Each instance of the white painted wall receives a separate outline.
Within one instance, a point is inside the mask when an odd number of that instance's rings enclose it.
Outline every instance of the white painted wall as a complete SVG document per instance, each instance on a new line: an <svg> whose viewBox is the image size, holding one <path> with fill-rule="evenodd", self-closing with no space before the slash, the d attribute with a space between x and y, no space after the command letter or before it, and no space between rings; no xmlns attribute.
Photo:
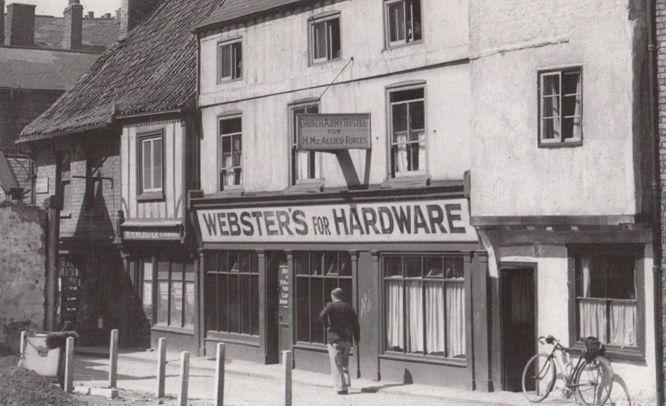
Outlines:
<svg viewBox="0 0 666 406"><path fill-rule="evenodd" d="M552 335L560 340L564 346L569 346L569 319L568 312L569 300L567 247L555 246L539 247L540 251L547 251L547 255L535 255L534 247L500 247L498 259L502 262L523 262L537 265L538 297L538 335L543 336ZM645 307L645 364L612 361L613 371L626 383L632 402L645 402L637 404L654 404L656 383L655 376L654 315L653 303L652 252L651 246L647 245L644 252L644 260L637 262L637 272L643 272L644 286L643 292ZM620 386L615 383L611 399L617 400L624 399ZM541 351L549 352L552 347L544 346Z"/></svg>
<svg viewBox="0 0 666 406"><path fill-rule="evenodd" d="M350 151L351 161L361 182L380 183L388 178L385 86L407 81L426 81L426 123L429 142L429 175L433 180L462 179L465 171L469 169L469 128L471 109L468 63L445 66L450 62L464 60L468 55L467 0L423 0L423 42L387 51L384 45L383 3L378 1L345 1L237 28L203 38L201 42L201 89L199 103L202 108L203 133L202 150L202 188L206 194L217 192L217 115L235 111L242 111L243 129L243 189L247 191L277 191L289 187L289 104L301 99L319 97L352 56L353 61L320 101L320 113L371 113L373 146L368 158L365 151ZM308 18L332 10L340 11L341 24L342 60L311 66L308 62ZM219 84L216 79L217 43L239 37L243 40L243 79ZM322 170L326 187L343 187L348 185L343 175L343 164L334 154L326 153L323 159ZM368 164L369 176L365 177Z"/></svg>
<svg viewBox="0 0 666 406"><path fill-rule="evenodd" d="M644 43L640 42L643 28L641 2L630 0L564 0L555 2L515 0L490 1L472 0L470 11L472 100L474 104L472 120L472 215L477 216L613 215L631 215L640 211L642 194L640 180L646 176L635 169L641 153L634 152L634 142L643 138L639 113L643 97L639 90ZM583 147L551 149L538 147L538 70L578 65L583 69Z"/></svg>
<svg viewBox="0 0 666 406"><path fill-rule="evenodd" d="M121 137L121 149L122 209L126 220L135 219L183 219L186 201L186 192L184 188L185 148L185 127L183 122L179 120L171 120L124 126ZM136 199L138 190L137 183L138 179L137 170L139 164L137 160L137 135L163 130L164 138L164 176L163 180L164 194L164 201L141 202Z"/></svg>

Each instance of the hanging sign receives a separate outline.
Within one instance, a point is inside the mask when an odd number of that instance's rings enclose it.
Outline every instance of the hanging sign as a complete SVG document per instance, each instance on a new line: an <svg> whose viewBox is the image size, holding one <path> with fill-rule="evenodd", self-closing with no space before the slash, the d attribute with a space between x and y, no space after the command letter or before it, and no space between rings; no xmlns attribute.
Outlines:
<svg viewBox="0 0 666 406"><path fill-rule="evenodd" d="M326 205L306 206L200 210L197 214L203 242L311 242L334 243L351 242L355 243L372 242L466 242L477 241L477 235L469 220L468 200L456 199Z"/></svg>
<svg viewBox="0 0 666 406"><path fill-rule="evenodd" d="M146 241L173 240L180 240L182 234L178 231L150 231L128 230L124 230L123 233L123 238L126 240L142 240Z"/></svg>
<svg viewBox="0 0 666 406"><path fill-rule="evenodd" d="M298 150L328 151L358 149L371 149L370 114L298 114L297 124Z"/></svg>

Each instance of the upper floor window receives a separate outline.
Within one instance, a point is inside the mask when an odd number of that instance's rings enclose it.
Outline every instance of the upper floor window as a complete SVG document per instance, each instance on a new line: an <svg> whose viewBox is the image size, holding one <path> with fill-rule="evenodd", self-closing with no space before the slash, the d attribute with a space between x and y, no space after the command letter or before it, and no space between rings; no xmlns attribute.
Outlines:
<svg viewBox="0 0 666 406"><path fill-rule="evenodd" d="M151 134L139 137L140 177L141 193L146 193L161 192L163 188L163 138L161 133L157 134Z"/></svg>
<svg viewBox="0 0 666 406"><path fill-rule="evenodd" d="M539 103L540 119L539 142L541 146L580 144L582 140L582 73L580 68L543 72L539 73Z"/></svg>
<svg viewBox="0 0 666 406"><path fill-rule="evenodd" d="M292 106L290 110L292 126L291 136L292 142L292 185L304 181L321 179L321 153L313 151L299 151L298 146L297 130L298 126L298 114L319 113L319 105L314 101L312 104Z"/></svg>
<svg viewBox="0 0 666 406"><path fill-rule="evenodd" d="M219 187L220 191L237 186L241 185L242 179L242 121L240 116L228 117L220 119L219 124L220 141L219 154Z"/></svg>
<svg viewBox="0 0 666 406"><path fill-rule="evenodd" d="M422 39L421 4L420 0L387 0L385 3L385 11L387 42L387 46L393 46L417 41Z"/></svg>
<svg viewBox="0 0 666 406"><path fill-rule="evenodd" d="M390 155L391 177L398 177L408 175L416 175L425 173L426 163L426 142L424 100L424 88L415 88L390 92L391 136L391 151Z"/></svg>
<svg viewBox="0 0 666 406"><path fill-rule="evenodd" d="M236 79L241 78L242 74L242 45L240 40L236 40L236 41L224 43L218 45L218 80L221 81Z"/></svg>
<svg viewBox="0 0 666 406"><path fill-rule="evenodd" d="M316 63L339 58L341 54L340 27L340 19L338 15L320 18L310 21L309 25L310 33L310 49L311 63Z"/></svg>

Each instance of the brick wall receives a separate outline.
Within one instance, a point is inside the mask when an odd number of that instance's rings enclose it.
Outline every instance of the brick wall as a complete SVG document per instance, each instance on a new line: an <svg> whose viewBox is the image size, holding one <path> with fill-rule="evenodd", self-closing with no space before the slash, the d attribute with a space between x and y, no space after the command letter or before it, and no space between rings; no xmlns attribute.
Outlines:
<svg viewBox="0 0 666 406"><path fill-rule="evenodd" d="M659 90L658 99L658 121L660 161L660 177L662 186L661 199L661 222L662 244L662 252L666 252L666 188L662 185L666 185L666 0L656 0L656 24L657 44L658 54L657 58L658 70L658 86ZM666 277L662 277L662 332L666 339ZM666 269L666 257L662 256L662 269ZM663 367L666 375L666 361ZM663 359L666 360L666 352L665 350Z"/></svg>

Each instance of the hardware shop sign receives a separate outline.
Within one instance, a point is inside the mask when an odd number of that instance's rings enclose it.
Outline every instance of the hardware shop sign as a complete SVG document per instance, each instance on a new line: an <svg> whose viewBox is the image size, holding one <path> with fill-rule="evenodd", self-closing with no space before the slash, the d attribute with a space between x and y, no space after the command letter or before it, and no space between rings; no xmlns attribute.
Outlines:
<svg viewBox="0 0 666 406"><path fill-rule="evenodd" d="M477 241L476 232L470 224L468 203L466 199L448 199L444 200L430 200L378 203L307 206L198 210L197 215L203 242L245 242L249 243L264 242L311 242L338 243L349 242L357 243L370 242L468 242Z"/></svg>
<svg viewBox="0 0 666 406"><path fill-rule="evenodd" d="M328 151L359 149L371 149L370 114L299 114L297 124L298 146L299 150Z"/></svg>

